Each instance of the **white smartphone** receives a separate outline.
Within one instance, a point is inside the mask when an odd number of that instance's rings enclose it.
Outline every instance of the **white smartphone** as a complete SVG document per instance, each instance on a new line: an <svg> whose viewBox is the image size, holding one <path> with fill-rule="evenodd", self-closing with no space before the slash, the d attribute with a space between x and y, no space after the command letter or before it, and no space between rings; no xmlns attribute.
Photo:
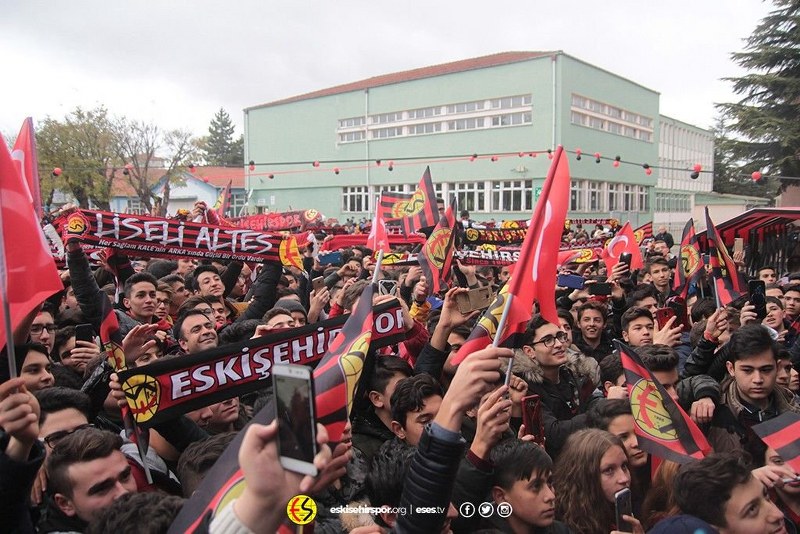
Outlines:
<svg viewBox="0 0 800 534"><path fill-rule="evenodd" d="M306 366L289 364L278 364L272 367L273 388L278 424L278 445L281 465L287 470L316 477L318 471L313 462L317 452L315 407L312 369Z"/></svg>

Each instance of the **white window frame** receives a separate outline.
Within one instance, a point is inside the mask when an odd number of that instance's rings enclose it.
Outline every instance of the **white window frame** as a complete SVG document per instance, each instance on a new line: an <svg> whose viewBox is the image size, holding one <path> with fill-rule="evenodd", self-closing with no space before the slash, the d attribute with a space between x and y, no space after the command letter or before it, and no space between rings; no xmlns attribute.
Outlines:
<svg viewBox="0 0 800 534"><path fill-rule="evenodd" d="M370 212L370 196L369 187L365 186L344 186L342 189L342 213L366 213ZM363 209L358 209L360 207Z"/></svg>

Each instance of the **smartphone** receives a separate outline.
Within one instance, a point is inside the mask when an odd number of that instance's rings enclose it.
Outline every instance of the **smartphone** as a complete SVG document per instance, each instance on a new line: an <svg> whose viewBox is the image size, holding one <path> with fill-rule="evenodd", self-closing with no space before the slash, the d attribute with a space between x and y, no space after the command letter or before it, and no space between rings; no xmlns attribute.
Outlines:
<svg viewBox="0 0 800 534"><path fill-rule="evenodd" d="M75 330L75 335L76 341L81 341L94 342L94 330L91 324L85 323L76 325Z"/></svg>
<svg viewBox="0 0 800 534"><path fill-rule="evenodd" d="M749 297L749 301L751 305L755 306L755 311L759 321L763 320L767 315L766 302L766 283L762 280L752 280L748 282Z"/></svg>
<svg viewBox="0 0 800 534"><path fill-rule="evenodd" d="M522 407L523 423L525 426L526 434L534 436L534 441L543 447L545 443L543 421L541 415L541 401L539 395L530 395L522 398Z"/></svg>
<svg viewBox="0 0 800 534"><path fill-rule="evenodd" d="M676 316L675 310L670 307L656 309L654 316L659 329L664 328L667 323L671 318Z"/></svg>
<svg viewBox="0 0 800 534"><path fill-rule="evenodd" d="M378 286L379 294L384 295L396 295L397 281L395 280L389 280L385 279L378 281Z"/></svg>
<svg viewBox="0 0 800 534"><path fill-rule="evenodd" d="M632 258L632 254L628 252L625 252L620 254L619 258L619 262L627 265L628 271L630 271L631 267Z"/></svg>
<svg viewBox="0 0 800 534"><path fill-rule="evenodd" d="M585 281L583 277L577 275L567 274L558 275L557 281L557 285L561 287L573 289L584 289Z"/></svg>
<svg viewBox="0 0 800 534"><path fill-rule="evenodd" d="M588 286L587 285L587 290L590 295L611 295L612 291L612 285L606 282L596 282Z"/></svg>
<svg viewBox="0 0 800 534"><path fill-rule="evenodd" d="M689 321L686 304L684 298L677 296L667 298L666 306L674 310L676 319L675 325L681 325L684 331L690 331L691 327Z"/></svg>
<svg viewBox="0 0 800 534"><path fill-rule="evenodd" d="M342 265L342 252L331 252L326 254L320 254L318 257L318 262L322 265Z"/></svg>
<svg viewBox="0 0 800 534"><path fill-rule="evenodd" d="M741 252L744 250L744 243L743 238L738 238L738 237L734 239L734 245L733 249L734 253Z"/></svg>
<svg viewBox="0 0 800 534"><path fill-rule="evenodd" d="M312 287L314 291L318 294L325 286L324 279L324 277L320 276L321 277L317 277L312 280Z"/></svg>
<svg viewBox="0 0 800 534"><path fill-rule="evenodd" d="M471 289L466 293L461 293L456 296L457 303L459 310L462 314L467 314L473 311L483 309L489 306L492 302L492 293L490 287L478 287L480 288Z"/></svg>
<svg viewBox="0 0 800 534"><path fill-rule="evenodd" d="M272 367L273 393L275 398L276 416L278 423L278 448L281 464L285 469L302 474L316 476L318 471L313 462L317 452L315 407L313 377L311 369L305 366L290 364L277 364Z"/></svg>
<svg viewBox="0 0 800 534"><path fill-rule="evenodd" d="M631 524L624 520L622 517L624 515L633 516L632 510L631 491L629 488L624 488L615 494L615 502L616 530L622 532L633 532L633 528Z"/></svg>

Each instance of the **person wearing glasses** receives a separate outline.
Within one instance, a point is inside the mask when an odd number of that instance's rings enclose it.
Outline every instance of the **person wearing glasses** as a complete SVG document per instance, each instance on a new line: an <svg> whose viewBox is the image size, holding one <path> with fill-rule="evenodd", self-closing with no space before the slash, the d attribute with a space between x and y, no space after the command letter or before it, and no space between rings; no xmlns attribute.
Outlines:
<svg viewBox="0 0 800 534"><path fill-rule="evenodd" d="M587 427L587 412L590 406L596 399L591 398L592 384L588 376L576 376L568 365L568 355L569 337L559 326L548 322L537 314L532 317L523 336L523 347L516 351L512 372L527 382L529 394L539 395L541 403L541 414L546 440L545 445L548 453L555 459L569 435L576 431Z"/></svg>
<svg viewBox="0 0 800 534"><path fill-rule="evenodd" d="M47 347L48 354L52 352L55 340L56 325L54 318L54 309L49 303L45 302L38 314L36 316L30 328L30 338L32 343L39 343Z"/></svg>

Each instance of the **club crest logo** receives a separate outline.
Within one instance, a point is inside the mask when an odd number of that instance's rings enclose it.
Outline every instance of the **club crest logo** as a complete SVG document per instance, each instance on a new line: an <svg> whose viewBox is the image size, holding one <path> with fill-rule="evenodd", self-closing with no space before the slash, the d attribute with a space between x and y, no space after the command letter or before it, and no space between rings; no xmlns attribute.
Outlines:
<svg viewBox="0 0 800 534"><path fill-rule="evenodd" d="M126 397L134 419L139 423L145 422L151 419L158 411L161 394L161 386L156 378L145 374L138 374L130 377L122 384L122 389Z"/></svg>
<svg viewBox="0 0 800 534"><path fill-rule="evenodd" d="M411 217L423 211L426 201L426 196L423 190L417 189L410 199L397 201L391 208L391 218L406 218Z"/></svg>
<svg viewBox="0 0 800 534"><path fill-rule="evenodd" d="M446 254L449 252L448 247L452 233L451 228L439 228L432 233L425 245L426 254L430 261L437 269L441 270L445 264L446 258Z"/></svg>
<svg viewBox="0 0 800 534"><path fill-rule="evenodd" d="M466 240L472 242L476 242L479 238L479 233L477 229L471 228L467 228L465 234Z"/></svg>
<svg viewBox="0 0 800 534"><path fill-rule="evenodd" d="M689 245L681 246L681 261L683 270L686 275L688 275L698 269L701 259L698 251L696 247Z"/></svg>
<svg viewBox="0 0 800 534"><path fill-rule="evenodd" d="M350 414L352 409L352 403L355 396L355 391L362 372L365 358L370 345L371 331L363 334L352 343L346 354L340 358L340 365L346 382L347 390L347 406L348 414Z"/></svg>
<svg viewBox="0 0 800 534"><path fill-rule="evenodd" d="M631 390L630 399L632 411L636 426L648 435L661 441L678 441L677 431L668 412L665 407L660 393L651 380L639 379Z"/></svg>
<svg viewBox="0 0 800 534"><path fill-rule="evenodd" d="M65 227L65 231L68 236L80 236L84 235L88 228L88 220L79 212L74 212L68 218Z"/></svg>
<svg viewBox="0 0 800 534"><path fill-rule="evenodd" d="M288 236L280 242L279 251L281 262L284 266L292 266L302 270L303 266L296 238L293 236Z"/></svg>

